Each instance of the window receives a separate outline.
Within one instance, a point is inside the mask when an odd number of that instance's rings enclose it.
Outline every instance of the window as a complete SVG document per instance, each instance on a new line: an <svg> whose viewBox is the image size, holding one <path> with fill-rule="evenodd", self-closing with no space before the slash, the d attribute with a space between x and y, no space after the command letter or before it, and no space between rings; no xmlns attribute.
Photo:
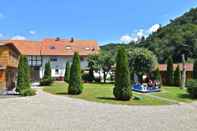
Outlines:
<svg viewBox="0 0 197 131"><path fill-rule="evenodd" d="M58 58L57 60L57 57L54 57L50 58L50 61L53 62L57 62Z"/></svg>
<svg viewBox="0 0 197 131"><path fill-rule="evenodd" d="M65 48L68 50L72 49L71 48L71 46L66 46Z"/></svg>
<svg viewBox="0 0 197 131"><path fill-rule="evenodd" d="M85 50L90 50L90 48L88 47L86 47Z"/></svg>
<svg viewBox="0 0 197 131"><path fill-rule="evenodd" d="M39 56L29 56L28 59L28 64L31 66L41 66L42 61L41 63L41 57Z"/></svg>
<svg viewBox="0 0 197 131"><path fill-rule="evenodd" d="M52 45L51 46L50 44L49 49L53 49L51 50L56 49L56 47Z"/></svg>
<svg viewBox="0 0 197 131"><path fill-rule="evenodd" d="M59 74L59 69L55 69L55 74Z"/></svg>

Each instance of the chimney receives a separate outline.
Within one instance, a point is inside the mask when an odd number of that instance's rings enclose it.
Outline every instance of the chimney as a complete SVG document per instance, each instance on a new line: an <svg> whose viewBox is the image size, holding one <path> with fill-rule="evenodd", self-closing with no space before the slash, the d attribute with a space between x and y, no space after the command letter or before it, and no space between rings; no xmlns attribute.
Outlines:
<svg viewBox="0 0 197 131"><path fill-rule="evenodd" d="M74 42L74 38L72 36L70 40L71 43Z"/></svg>
<svg viewBox="0 0 197 131"><path fill-rule="evenodd" d="M60 37L56 37L55 41L60 41Z"/></svg>

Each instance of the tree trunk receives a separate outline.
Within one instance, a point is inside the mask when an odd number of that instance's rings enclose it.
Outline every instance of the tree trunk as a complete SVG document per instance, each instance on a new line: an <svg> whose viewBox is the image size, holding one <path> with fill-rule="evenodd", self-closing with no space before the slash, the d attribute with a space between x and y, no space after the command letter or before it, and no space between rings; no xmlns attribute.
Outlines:
<svg viewBox="0 0 197 131"><path fill-rule="evenodd" d="M183 67L182 72L182 78L181 87L182 89L185 88L186 77L186 73L185 60L185 55L183 53L182 58L182 69Z"/></svg>
<svg viewBox="0 0 197 131"><path fill-rule="evenodd" d="M104 70L103 75L104 83L106 83L106 72Z"/></svg>

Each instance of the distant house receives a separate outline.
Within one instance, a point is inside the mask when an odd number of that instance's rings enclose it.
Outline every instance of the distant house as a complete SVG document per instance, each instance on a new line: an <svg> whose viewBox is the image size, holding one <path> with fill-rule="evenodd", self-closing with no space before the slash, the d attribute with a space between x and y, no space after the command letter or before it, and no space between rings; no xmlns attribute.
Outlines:
<svg viewBox="0 0 197 131"><path fill-rule="evenodd" d="M78 52L80 56L81 60L81 65L82 69L86 69L88 65L87 58L88 55L98 53L100 48L98 46L96 41L92 40L76 40L72 38L73 39L67 40L69 39L63 39L57 38L55 39L45 39L41 41L37 41L19 40L14 40L8 41L12 43L13 43L20 52L28 57L28 62L31 69L31 80L34 81L38 81L43 77L44 73L44 67L47 62L50 62L52 70L51 69L52 75L52 77L58 80L63 80L65 69L65 64L68 60L71 64L74 52Z"/></svg>
<svg viewBox="0 0 197 131"><path fill-rule="evenodd" d="M20 53L18 49L11 43L0 43L0 94L5 90L12 90L15 86L16 77L17 73L18 62Z"/></svg>
<svg viewBox="0 0 197 131"><path fill-rule="evenodd" d="M167 82L166 79L168 76L166 74L167 68L167 64L160 64L159 67L160 73L162 78L162 82L165 83ZM188 79L192 79L193 65L194 64L185 64L186 72L186 78ZM178 65L179 65L181 72L183 69L183 68L182 64L175 64L173 65L174 71L175 71Z"/></svg>

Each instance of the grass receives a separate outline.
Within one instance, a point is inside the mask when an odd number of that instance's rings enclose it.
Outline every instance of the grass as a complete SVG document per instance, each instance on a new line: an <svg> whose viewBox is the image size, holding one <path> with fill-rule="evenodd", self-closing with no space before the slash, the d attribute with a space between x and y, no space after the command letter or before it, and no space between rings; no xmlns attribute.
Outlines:
<svg viewBox="0 0 197 131"><path fill-rule="evenodd" d="M192 99L189 98L187 94L186 90L182 90L176 87L164 87L162 88L162 92L155 93L151 93L150 95L139 93L137 93L133 92L133 96L141 99L132 99L129 101L119 101L114 98L113 93L113 85L111 84L89 84L87 83L83 85L84 87L83 93L79 95L74 96L70 95L67 94L67 90L68 86L66 83L62 82L53 82L55 83L51 86L46 87L45 86L43 90L52 94L61 95L68 95L69 97L81 99L89 101L97 102L114 104L133 105L162 105L173 104L172 102L165 100L154 98L156 97L152 97L149 95L158 96L162 98L165 98L177 101L178 102L192 102Z"/></svg>
<svg viewBox="0 0 197 131"><path fill-rule="evenodd" d="M175 100L179 102L190 102L194 101L189 97L189 94L188 94L186 89L181 89L177 87L171 87L165 86L167 87L163 87L161 92L155 93L153 93L153 95L161 97L170 99Z"/></svg>

